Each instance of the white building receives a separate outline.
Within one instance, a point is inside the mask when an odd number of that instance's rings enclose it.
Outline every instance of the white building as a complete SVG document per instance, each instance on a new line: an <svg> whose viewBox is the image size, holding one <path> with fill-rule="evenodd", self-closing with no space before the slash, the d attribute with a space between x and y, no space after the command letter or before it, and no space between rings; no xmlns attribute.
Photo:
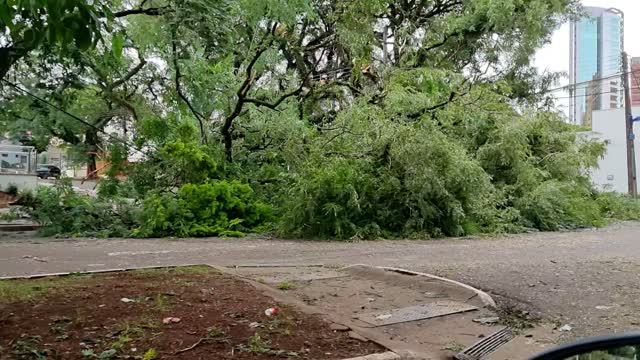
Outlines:
<svg viewBox="0 0 640 360"><path fill-rule="evenodd" d="M622 193L628 193L627 172L625 116L624 108L606 110L594 111L592 121L592 135L608 142L607 151L603 159L599 160L599 168L592 171L592 180L597 187L604 190L610 190ZM636 142L635 151L636 167L640 172L640 123L634 123L634 132L636 135ZM633 113L634 117L640 115L640 107L633 107Z"/></svg>

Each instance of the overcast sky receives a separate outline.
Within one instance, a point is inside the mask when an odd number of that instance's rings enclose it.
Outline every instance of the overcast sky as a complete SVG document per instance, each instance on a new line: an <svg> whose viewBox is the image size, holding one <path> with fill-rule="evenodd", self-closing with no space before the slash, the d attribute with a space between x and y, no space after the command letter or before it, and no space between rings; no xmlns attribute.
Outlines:
<svg viewBox="0 0 640 360"><path fill-rule="evenodd" d="M631 56L640 56L640 0L582 0L583 6L612 7L617 7L625 13L625 45L627 53ZM569 53L569 26L566 24L555 32L551 44L547 45L537 53L535 61L536 66L541 70L547 69L551 71L560 71L568 73L570 56ZM564 109L568 106L568 100L563 99L558 101L560 107ZM557 97L564 97L568 95L567 93L557 92ZM568 77L561 81L560 86L568 84Z"/></svg>

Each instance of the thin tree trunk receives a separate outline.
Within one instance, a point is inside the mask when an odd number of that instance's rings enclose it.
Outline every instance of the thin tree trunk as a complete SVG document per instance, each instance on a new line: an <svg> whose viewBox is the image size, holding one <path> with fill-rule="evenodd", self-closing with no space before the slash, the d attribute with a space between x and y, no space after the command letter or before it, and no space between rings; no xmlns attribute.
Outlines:
<svg viewBox="0 0 640 360"><path fill-rule="evenodd" d="M88 130L85 135L85 143L87 146L88 157L87 164L87 171L86 178L92 180L97 179L97 166L98 136L96 130Z"/></svg>

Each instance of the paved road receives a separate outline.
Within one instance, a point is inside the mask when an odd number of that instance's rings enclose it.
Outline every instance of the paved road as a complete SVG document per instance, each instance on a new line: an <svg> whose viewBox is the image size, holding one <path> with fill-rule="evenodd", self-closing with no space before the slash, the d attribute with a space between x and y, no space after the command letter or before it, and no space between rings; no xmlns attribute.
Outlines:
<svg viewBox="0 0 640 360"><path fill-rule="evenodd" d="M599 230L570 233L544 233L495 238L416 241L389 241L342 243L249 239L124 240L72 240L65 241L25 237L18 239L0 238L0 277L51 272L92 270L138 266L202 263L222 265L255 264L303 264L320 263L338 265L360 263L400 267L438 274L475 285L523 306L529 310L573 327L571 334L575 336L599 334L640 328L640 223L627 223Z"/></svg>

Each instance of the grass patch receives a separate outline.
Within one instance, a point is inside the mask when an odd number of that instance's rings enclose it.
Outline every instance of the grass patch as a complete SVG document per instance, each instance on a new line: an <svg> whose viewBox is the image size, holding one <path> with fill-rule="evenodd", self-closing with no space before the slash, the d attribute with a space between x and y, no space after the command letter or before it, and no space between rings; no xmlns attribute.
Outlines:
<svg viewBox="0 0 640 360"><path fill-rule="evenodd" d="M170 310L171 310L172 306L171 302L170 304L169 296L162 294L156 294L153 307L156 310L162 312L166 312Z"/></svg>
<svg viewBox="0 0 640 360"><path fill-rule="evenodd" d="M165 275L169 274L176 275L190 274L203 275L216 273L220 272L216 269L205 265L196 265L194 266L185 266L175 267L157 268L141 269L133 270L132 273L141 276L147 276L151 277Z"/></svg>
<svg viewBox="0 0 640 360"><path fill-rule="evenodd" d="M226 333L221 329L215 326L213 326L207 329L207 338L214 339L222 338L225 337Z"/></svg>
<svg viewBox="0 0 640 360"><path fill-rule="evenodd" d="M133 338L137 338L142 336L149 330L157 329L159 325L152 319L146 317L138 321L126 321L119 323L121 324L116 325L119 335Z"/></svg>
<svg viewBox="0 0 640 360"><path fill-rule="evenodd" d="M458 353L464 350L465 348L465 346L457 342L454 341L449 343L444 347L443 346L443 350L447 350L456 353Z"/></svg>
<svg viewBox="0 0 640 360"><path fill-rule="evenodd" d="M288 282L282 282L278 284L277 285L276 287L281 290L291 290L296 288L297 287L293 284Z"/></svg>
<svg viewBox="0 0 640 360"><path fill-rule="evenodd" d="M143 356L143 360L155 360L159 358L159 354L157 350L154 348L150 348L145 352Z"/></svg>
<svg viewBox="0 0 640 360"><path fill-rule="evenodd" d="M250 353L255 354L263 354L268 352L271 350L269 347L270 342L268 340L261 338L260 334L256 333L248 339L247 345L241 347L241 351Z"/></svg>
<svg viewBox="0 0 640 360"><path fill-rule="evenodd" d="M0 280L0 303L9 303L23 301L30 301L47 294L57 289L72 287L83 283L92 278L91 275L83 274L81 275L76 275L62 276L38 279L27 279L5 280Z"/></svg>
<svg viewBox="0 0 640 360"><path fill-rule="evenodd" d="M12 345L12 351L11 353L21 359L29 359L46 360L48 356L52 355L50 350L43 347L40 336L28 336L24 335Z"/></svg>

